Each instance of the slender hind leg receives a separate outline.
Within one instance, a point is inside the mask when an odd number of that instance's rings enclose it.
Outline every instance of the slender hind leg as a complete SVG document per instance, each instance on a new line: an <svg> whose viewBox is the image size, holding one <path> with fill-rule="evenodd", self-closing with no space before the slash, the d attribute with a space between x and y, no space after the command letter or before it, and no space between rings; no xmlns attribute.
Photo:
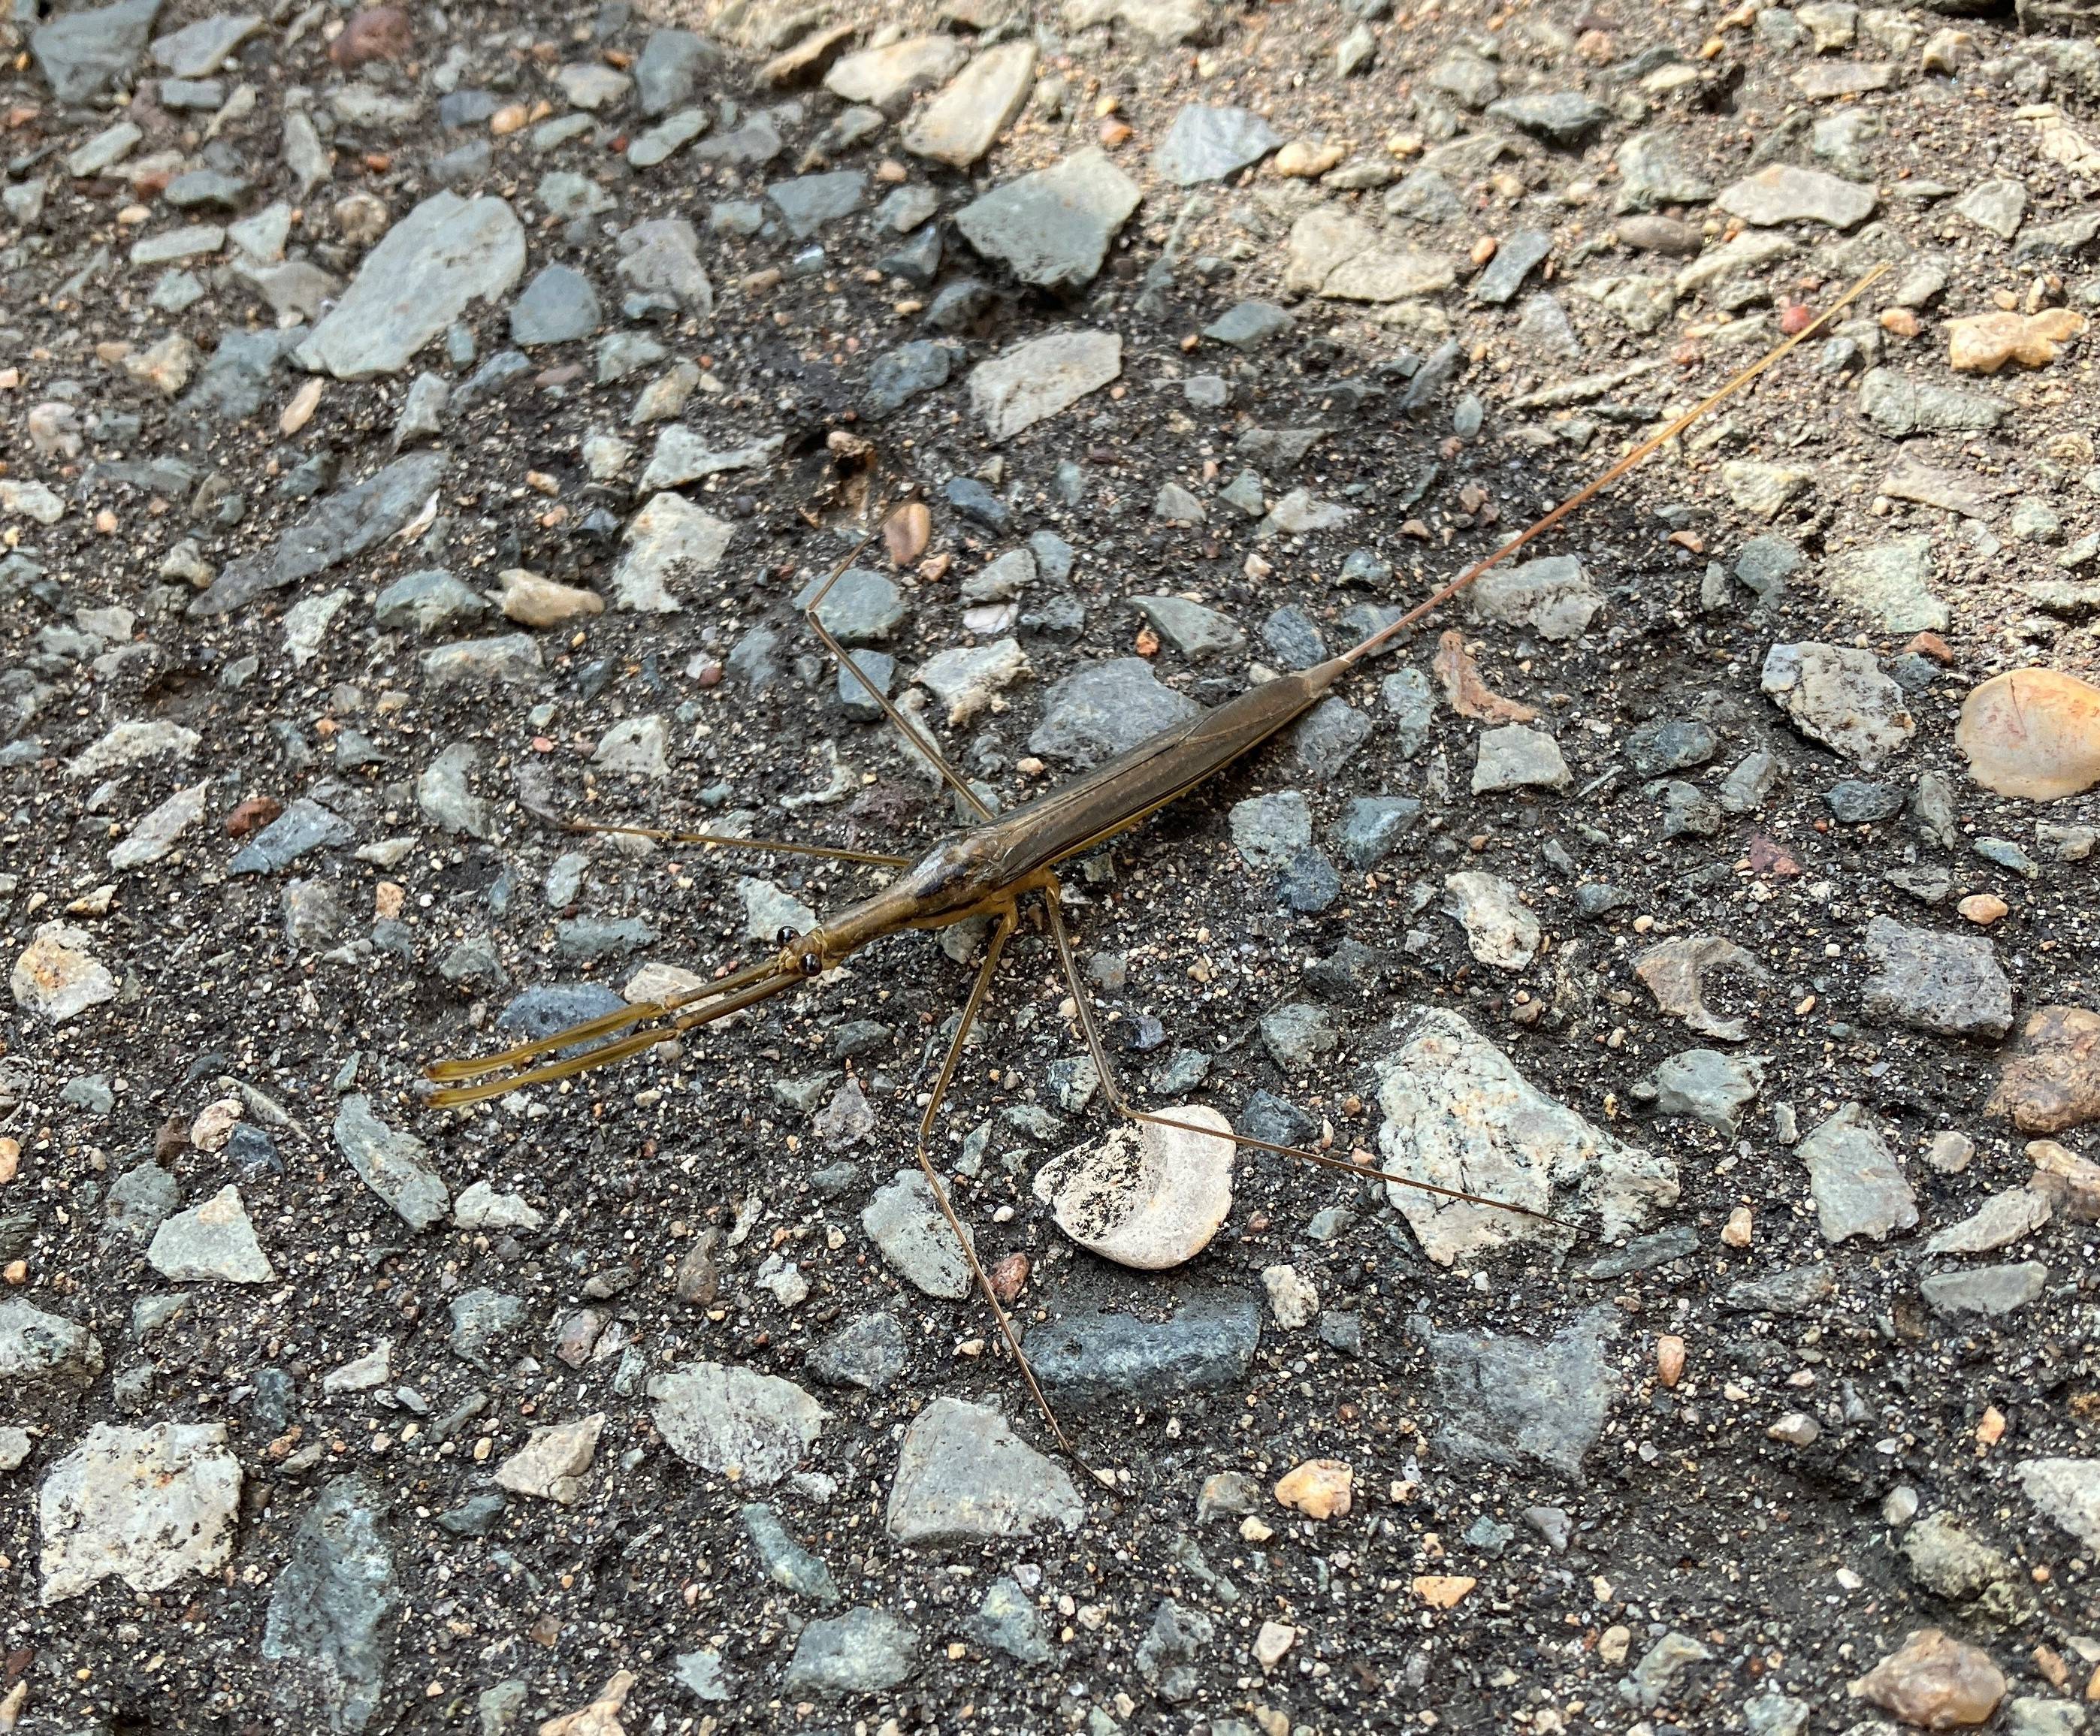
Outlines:
<svg viewBox="0 0 2100 1736"><path fill-rule="evenodd" d="M938 1208L962 1249L975 1282L991 1308L1004 1340L1021 1370L1031 1395L1061 1450L1077 1456L1042 1390L1010 1317L994 1289L954 1209L946 1188L931 1160L929 1144L933 1127L1004 949L1016 925L1015 909L1010 905L999 912L988 943L986 956L960 1016L957 1029L917 1129L915 1155Z"/></svg>
<svg viewBox="0 0 2100 1736"><path fill-rule="evenodd" d="M1077 963L1062 914L1058 885L1052 878L1045 888L1045 908L1063 972L1074 1002L1082 1032L1105 1094L1114 1113L1136 1121L1229 1139L1235 1143L1294 1158L1374 1182L1401 1184L1440 1196L1573 1227L1543 1212L1405 1177L1389 1174L1377 1167L1329 1153L1273 1143L1235 1132L1220 1135L1214 1130L1132 1108L1118 1086Z"/></svg>

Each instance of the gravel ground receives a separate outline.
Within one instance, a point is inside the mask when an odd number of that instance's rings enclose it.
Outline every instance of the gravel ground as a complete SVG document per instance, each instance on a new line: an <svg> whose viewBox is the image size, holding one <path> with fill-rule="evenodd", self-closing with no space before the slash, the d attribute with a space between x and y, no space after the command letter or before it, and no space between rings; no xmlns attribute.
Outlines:
<svg viewBox="0 0 2100 1736"><path fill-rule="evenodd" d="M1960 1724L2050 1736L2100 1720L2100 1179L2085 1123L2100 1119L2092 709L2047 800L1983 786L1993 733L1962 705L1989 677L2100 664L2100 482L2088 315L2100 306L2100 49L2014 21L1824 4L1660 9L1105 0L889 11L744 0L689 15L285 5L266 17L145 0L49 16L17 0L0 80L0 627L1 888L15 1009L0 1064L0 1730L1083 1731L1855 1731ZM955 804L801 625L795 600L894 507L824 617L991 804L1013 807L1168 722L1343 648L1484 553L1886 262L1846 319L1241 764L1069 873L1070 918L1110 1051L1134 1099L1555 1214L1461 1208L1213 1139L1114 1135L1047 932L1023 921L937 1129L936 1158L1075 1446L1057 1453L911 1155L983 935L890 939L803 989L625 1064L450 1113L426 1102L422 1068L698 984L871 889L878 870L566 831L567 816L915 855L959 823Z"/></svg>

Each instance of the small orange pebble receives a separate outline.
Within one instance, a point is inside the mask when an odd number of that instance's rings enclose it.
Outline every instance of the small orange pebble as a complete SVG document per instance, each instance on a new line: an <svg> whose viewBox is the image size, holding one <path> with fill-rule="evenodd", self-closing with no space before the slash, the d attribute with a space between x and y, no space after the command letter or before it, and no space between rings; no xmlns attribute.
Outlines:
<svg viewBox="0 0 2100 1736"><path fill-rule="evenodd" d="M1133 642L1134 651L1138 656L1149 659L1157 655L1161 647L1161 641L1157 632L1149 627L1140 629Z"/></svg>
<svg viewBox="0 0 2100 1736"><path fill-rule="evenodd" d="M1917 315L1908 308L1895 307L1886 310L1879 317L1878 323L1882 330L1893 336L1907 339L1917 337L1921 328Z"/></svg>
<svg viewBox="0 0 2100 1736"><path fill-rule="evenodd" d="M1493 259L1498 248L1498 239L1489 236L1482 237L1473 245L1469 255L1472 263L1476 266L1485 266Z"/></svg>
<svg viewBox="0 0 2100 1736"><path fill-rule="evenodd" d="M1803 331L1814 323L1815 316L1812 310L1802 303L1790 303L1782 310L1779 324L1783 334L1791 336Z"/></svg>
<svg viewBox="0 0 2100 1736"><path fill-rule="evenodd" d="M1954 660L1954 654L1942 637L1935 632L1928 630L1919 632L1904 647L1905 652L1922 654L1944 665L1951 665Z"/></svg>
<svg viewBox="0 0 2100 1736"><path fill-rule="evenodd" d="M2008 914L2009 907L2005 901L1994 894L1978 892L1961 899L1957 907L1958 913L1965 919L1980 927L1988 927L2001 920Z"/></svg>
<svg viewBox="0 0 2100 1736"><path fill-rule="evenodd" d="M1466 1597L1477 1585L1476 1577L1467 1575L1423 1575L1415 1576L1411 1583L1414 1593L1432 1607L1449 1610Z"/></svg>
<svg viewBox="0 0 2100 1736"><path fill-rule="evenodd" d="M1127 123L1112 117L1101 121L1098 130L1099 141L1103 147L1111 148L1120 146L1130 139L1133 130Z"/></svg>
<svg viewBox="0 0 2100 1736"><path fill-rule="evenodd" d="M1657 1341L1656 1359L1658 1378L1665 1387L1674 1389L1681 1378L1685 1362L1686 1345L1683 1337L1664 1333Z"/></svg>
<svg viewBox="0 0 2100 1736"><path fill-rule="evenodd" d="M1353 1471L1346 1462L1326 1459L1312 1459L1302 1463L1287 1473L1274 1485L1273 1494L1279 1503L1318 1520L1344 1516L1351 1510Z"/></svg>
<svg viewBox="0 0 2100 1736"><path fill-rule="evenodd" d="M1979 1446L1988 1447L1996 1444L2004 1435L2007 1424L2005 1416L1995 1406L1988 1406L1976 1429L1975 1438Z"/></svg>

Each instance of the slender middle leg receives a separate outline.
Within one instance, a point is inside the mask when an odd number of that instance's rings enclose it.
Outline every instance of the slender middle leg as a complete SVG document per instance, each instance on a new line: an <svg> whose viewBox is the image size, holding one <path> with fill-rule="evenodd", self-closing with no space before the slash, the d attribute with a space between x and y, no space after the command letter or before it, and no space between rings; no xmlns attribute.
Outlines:
<svg viewBox="0 0 2100 1736"><path fill-rule="evenodd" d="M1011 903L999 912L989 940L986 956L959 1020L957 1029L918 1127L915 1145L917 1160L932 1191L938 1206L962 1250L977 1286L990 1306L1002 1336L1021 1371L1033 1398L1061 1448L1071 1454L1073 1448L1039 1385L1010 1318L984 1271L951 1204L949 1194L930 1158L929 1143L934 1122L960 1060L970 1030L983 1001L1005 945L1016 927L1016 910Z"/></svg>

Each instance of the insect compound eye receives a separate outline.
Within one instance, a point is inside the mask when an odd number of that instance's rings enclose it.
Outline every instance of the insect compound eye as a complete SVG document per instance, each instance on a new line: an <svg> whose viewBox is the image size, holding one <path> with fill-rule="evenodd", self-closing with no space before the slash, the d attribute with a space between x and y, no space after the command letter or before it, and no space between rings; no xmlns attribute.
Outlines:
<svg viewBox="0 0 2100 1736"><path fill-rule="evenodd" d="M791 927L783 926L776 931L775 945L784 949L800 938L798 932Z"/></svg>
<svg viewBox="0 0 2100 1736"><path fill-rule="evenodd" d="M804 975L813 977L821 973L823 962L818 954L814 951L804 953L801 960L801 967Z"/></svg>

